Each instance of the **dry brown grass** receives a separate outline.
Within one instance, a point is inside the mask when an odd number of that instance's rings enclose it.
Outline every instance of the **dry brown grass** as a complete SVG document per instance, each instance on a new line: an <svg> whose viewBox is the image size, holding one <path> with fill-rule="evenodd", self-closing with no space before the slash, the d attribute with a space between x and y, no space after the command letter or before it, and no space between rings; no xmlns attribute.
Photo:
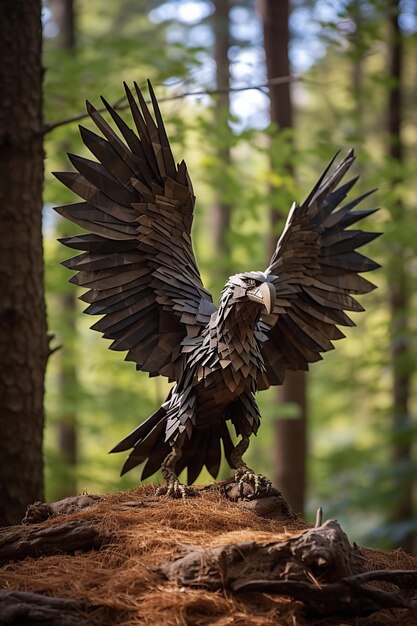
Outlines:
<svg viewBox="0 0 417 626"><path fill-rule="evenodd" d="M162 579L152 568L178 555L182 544L199 544L207 547L248 540L269 541L288 537L306 528L306 523L300 520L286 524L280 521L264 519L213 492L205 492L201 498L182 500L155 499L153 486L145 486L132 491L108 496L90 509L48 520L45 524L52 524L76 518L97 520L104 531L114 538L99 550L71 555L44 556L11 563L0 569L0 587L84 600L98 609L89 616L92 624L132 626L142 625L191 626L301 626L314 623L303 619L299 604L287 598L258 593L237 594L176 587ZM417 559L400 551L385 554L376 550L364 549L366 569L417 569ZM331 626L350 624L378 626L400 624L408 626L417 625L417 617L405 611L384 612L363 620L327 621ZM129 506L133 502L141 506Z"/></svg>

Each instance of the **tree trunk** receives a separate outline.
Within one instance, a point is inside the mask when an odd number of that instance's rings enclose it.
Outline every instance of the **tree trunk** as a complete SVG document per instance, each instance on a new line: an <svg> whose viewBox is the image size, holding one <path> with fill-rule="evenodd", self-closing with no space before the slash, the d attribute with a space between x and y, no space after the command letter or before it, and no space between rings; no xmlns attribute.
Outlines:
<svg viewBox="0 0 417 626"><path fill-rule="evenodd" d="M53 13L54 19L58 26L60 31L59 36L59 44L62 49L71 52L75 50L76 36L74 2L74 0L50 0L50 6Z"/></svg>
<svg viewBox="0 0 417 626"><path fill-rule="evenodd" d="M75 339L77 337L76 318L78 314L76 292L71 285L71 289L60 294L61 328L63 347L59 355L59 369L58 380L60 391L60 399L62 407L57 424L57 446L62 468L61 479L55 495L58 499L77 494L78 431L78 422L76 406L76 401L79 396L77 372L76 368ZM59 28L58 46L70 55L75 54L76 34L76 22L73 0L53 0L51 6L55 20ZM68 232L68 222L60 221L58 225L59 236L63 237L72 234ZM68 151L68 146L63 144L62 149L63 154Z"/></svg>
<svg viewBox="0 0 417 626"><path fill-rule="evenodd" d="M364 91L363 87L364 79L364 70L363 66L364 58L364 33L364 26L363 3L359 0L352 0L350 8L351 14L355 27L354 31L351 36L351 41L353 49L352 68L352 93L355 110L355 133L359 137L364 137Z"/></svg>
<svg viewBox="0 0 417 626"><path fill-rule="evenodd" d="M275 423L276 439L275 444L274 483L283 492L291 507L297 512L302 512L304 508L305 491L306 427L306 380L304 372L287 372L284 383L277 393L279 403L298 405L298 419L281 417ZM262 0L260 4L264 30L264 41L268 80L290 74L288 50L289 44L289 1ZM293 125L293 114L290 89L289 83L269 87L271 119L280 130L291 129ZM277 226L283 222L283 217L274 206L271 210L271 228L270 253L275 249ZM289 173L293 174L292 162L284 164ZM270 166L274 168L273 158Z"/></svg>
<svg viewBox="0 0 417 626"><path fill-rule="evenodd" d="M78 379L76 368L75 339L77 333L76 326L77 304L75 290L71 292L60 294L60 308L61 316L60 323L63 346L58 355L58 364L59 370L58 375L59 393L61 405L57 427L57 443L60 460L62 467L61 478L55 495L58 499L77 494L77 474L76 476L78 457L78 422L76 405L79 394ZM60 228L60 232L66 229Z"/></svg>
<svg viewBox="0 0 417 626"><path fill-rule="evenodd" d="M216 96L214 112L218 145L217 156L223 167L228 168L231 163L231 156L230 149L227 143L227 138L230 131L227 122L230 106L229 92L230 88L230 65L228 56L230 45L230 28L229 24L230 0L214 0L215 10L213 16L213 25L215 41L216 89L223 92ZM230 264L230 250L228 240L228 235L230 227L231 211L231 205L224 200L221 188L212 210L212 227L214 251L216 258L222 260L227 270Z"/></svg>
<svg viewBox="0 0 417 626"><path fill-rule="evenodd" d="M41 0L3 0L0 4L0 82L2 89L0 112L0 220L2 236L0 246L0 450L1 468L0 491L0 525L17 523L23 517L27 504L43 498L43 459L42 455L44 375L48 354L48 346L43 286L43 261L41 223L43 170L42 117L41 17Z"/></svg>
<svg viewBox="0 0 417 626"><path fill-rule="evenodd" d="M230 46L230 14L231 0L214 0L214 10L212 24L215 39L214 46L214 58L216 70L216 89L222 92L215 97L214 106L214 127L213 137L215 141L215 156L222 171L231 167L231 152L228 143L228 139L230 132L228 121L230 110L230 64L228 55ZM218 176L219 184L215 190L215 198L214 203L210 210L210 225L214 259L219 275L231 275L230 250L229 237L232 207L225 199L225 186L227 186L227 176L223 178ZM229 474L229 468L223 464L218 479L225 479Z"/></svg>
<svg viewBox="0 0 417 626"><path fill-rule="evenodd" d="M395 486L395 509L392 520L398 523L413 520L413 485L411 465L412 440L410 430L412 426L409 406L411 378L409 332L409 292L406 251L403 245L394 245L392 252L390 278L391 344L393 387L393 457L396 467L405 469L398 474ZM388 111L388 157L395 162L399 173L392 181L393 186L401 182L400 168L404 161L401 131L402 105L402 50L403 40L399 24L400 0L391 0L389 62L391 85L389 90ZM392 216L397 225L405 221L404 213L405 209L401 200L397 199L392 207ZM411 531L401 542L401 547L405 550L411 552L413 548L413 537Z"/></svg>

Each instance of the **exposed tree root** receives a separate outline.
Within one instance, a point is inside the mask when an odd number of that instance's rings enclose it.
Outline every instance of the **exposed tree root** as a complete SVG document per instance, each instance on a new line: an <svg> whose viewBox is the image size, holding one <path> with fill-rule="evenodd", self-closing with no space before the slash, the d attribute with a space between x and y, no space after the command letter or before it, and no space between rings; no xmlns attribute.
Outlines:
<svg viewBox="0 0 417 626"><path fill-rule="evenodd" d="M256 580L235 582L231 585L234 592L259 592L290 596L304 605L304 610L307 615L323 618L330 617L344 617L348 616L357 617L366 616L384 609L403 608L410 609L417 614L417 571L385 570L368 572L344 578L329 584L315 584L291 580ZM372 582L377 580L392 583L398 588L394 591L388 592L366 585L363 581Z"/></svg>

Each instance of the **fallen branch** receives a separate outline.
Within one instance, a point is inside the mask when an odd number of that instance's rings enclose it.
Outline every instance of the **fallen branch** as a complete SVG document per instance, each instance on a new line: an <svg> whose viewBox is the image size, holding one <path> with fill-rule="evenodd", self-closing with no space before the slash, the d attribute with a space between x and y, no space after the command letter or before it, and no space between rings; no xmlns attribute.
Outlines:
<svg viewBox="0 0 417 626"><path fill-rule="evenodd" d="M319 617L342 616L366 616L383 609L404 608L417 610L417 593L415 589L417 582L417 571L397 570L378 570L344 578L329 584L314 584L300 581L286 580L263 580L235 581L231 586L234 592L247 592L252 591L292 596L295 600L303 602L306 615ZM398 587L396 591L387 592L362 583L377 580L392 583ZM410 588L415 592L410 596Z"/></svg>
<svg viewBox="0 0 417 626"><path fill-rule="evenodd" d="M365 616L387 608L405 608L417 610L417 571L407 570L384 570L360 572L362 558L356 546L351 546L346 535L334 519L321 525L321 509L317 515L317 526L287 540L264 544L253 541L204 549L200 546L183 546L187 553L157 569L169 580L180 586L201 587L212 590L230 588L235 592L248 592L253 591L281 595L288 595L304 604L304 612L313 617ZM383 591L367 584L376 581L394 584L398 589L394 591Z"/></svg>
<svg viewBox="0 0 417 626"><path fill-rule="evenodd" d="M34 524L39 523L54 516L72 513L95 505L102 499L101 496L93 494L81 494L81 495L69 497L52 503L48 503L37 501L28 506L24 517L22 521L23 524Z"/></svg>
<svg viewBox="0 0 417 626"><path fill-rule="evenodd" d="M0 624L4 625L21 624L28 624L60 626L81 626L88 622L82 618L81 612L86 610L86 606L83 602L70 599L58 598L43 595L35 593L16 591L0 590Z"/></svg>
<svg viewBox="0 0 417 626"><path fill-rule="evenodd" d="M307 530L296 536L289 539L264 544L253 541L227 545L206 549L199 546L183 546L187 553L176 559L159 567L158 571L168 579L181 586L203 587L214 590L229 587L233 588L233 584L245 580L258 579L274 581L278 579L308 581L317 580L329 582L357 573L361 568L361 558L358 550L350 545L347 537L336 521L330 520L321 526Z"/></svg>
<svg viewBox="0 0 417 626"><path fill-rule="evenodd" d="M97 522L86 520L72 520L47 526L21 526L7 527L0 530L0 561L20 560L28 556L34 557L41 555L63 553L73 553L78 550L90 550L98 548L106 538L99 530Z"/></svg>

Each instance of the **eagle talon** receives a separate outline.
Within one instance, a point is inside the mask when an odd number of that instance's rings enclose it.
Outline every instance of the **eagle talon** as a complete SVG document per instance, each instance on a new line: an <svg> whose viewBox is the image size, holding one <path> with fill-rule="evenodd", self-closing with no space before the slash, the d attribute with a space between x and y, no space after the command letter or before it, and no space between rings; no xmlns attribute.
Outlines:
<svg viewBox="0 0 417 626"><path fill-rule="evenodd" d="M159 487L156 492L156 496L175 498L177 499L181 498L194 497L199 495L197 491L191 487L185 485L179 481L175 472L175 467L177 463L181 458L182 452L179 443L173 445L170 452L164 460L161 466L162 473L165 479L165 484Z"/></svg>
<svg viewBox="0 0 417 626"><path fill-rule="evenodd" d="M272 491L272 483L268 478L260 474L257 474L245 466L236 470L235 475L235 481L238 485L240 499L251 500L262 497L267 497ZM248 486L251 490L245 489L245 486Z"/></svg>
<svg viewBox="0 0 417 626"><path fill-rule="evenodd" d="M196 490L191 487L187 486L183 484L178 480L173 480L166 484L159 487L156 492L156 496L161 497L165 497L177 499L191 497L195 497L199 495Z"/></svg>

